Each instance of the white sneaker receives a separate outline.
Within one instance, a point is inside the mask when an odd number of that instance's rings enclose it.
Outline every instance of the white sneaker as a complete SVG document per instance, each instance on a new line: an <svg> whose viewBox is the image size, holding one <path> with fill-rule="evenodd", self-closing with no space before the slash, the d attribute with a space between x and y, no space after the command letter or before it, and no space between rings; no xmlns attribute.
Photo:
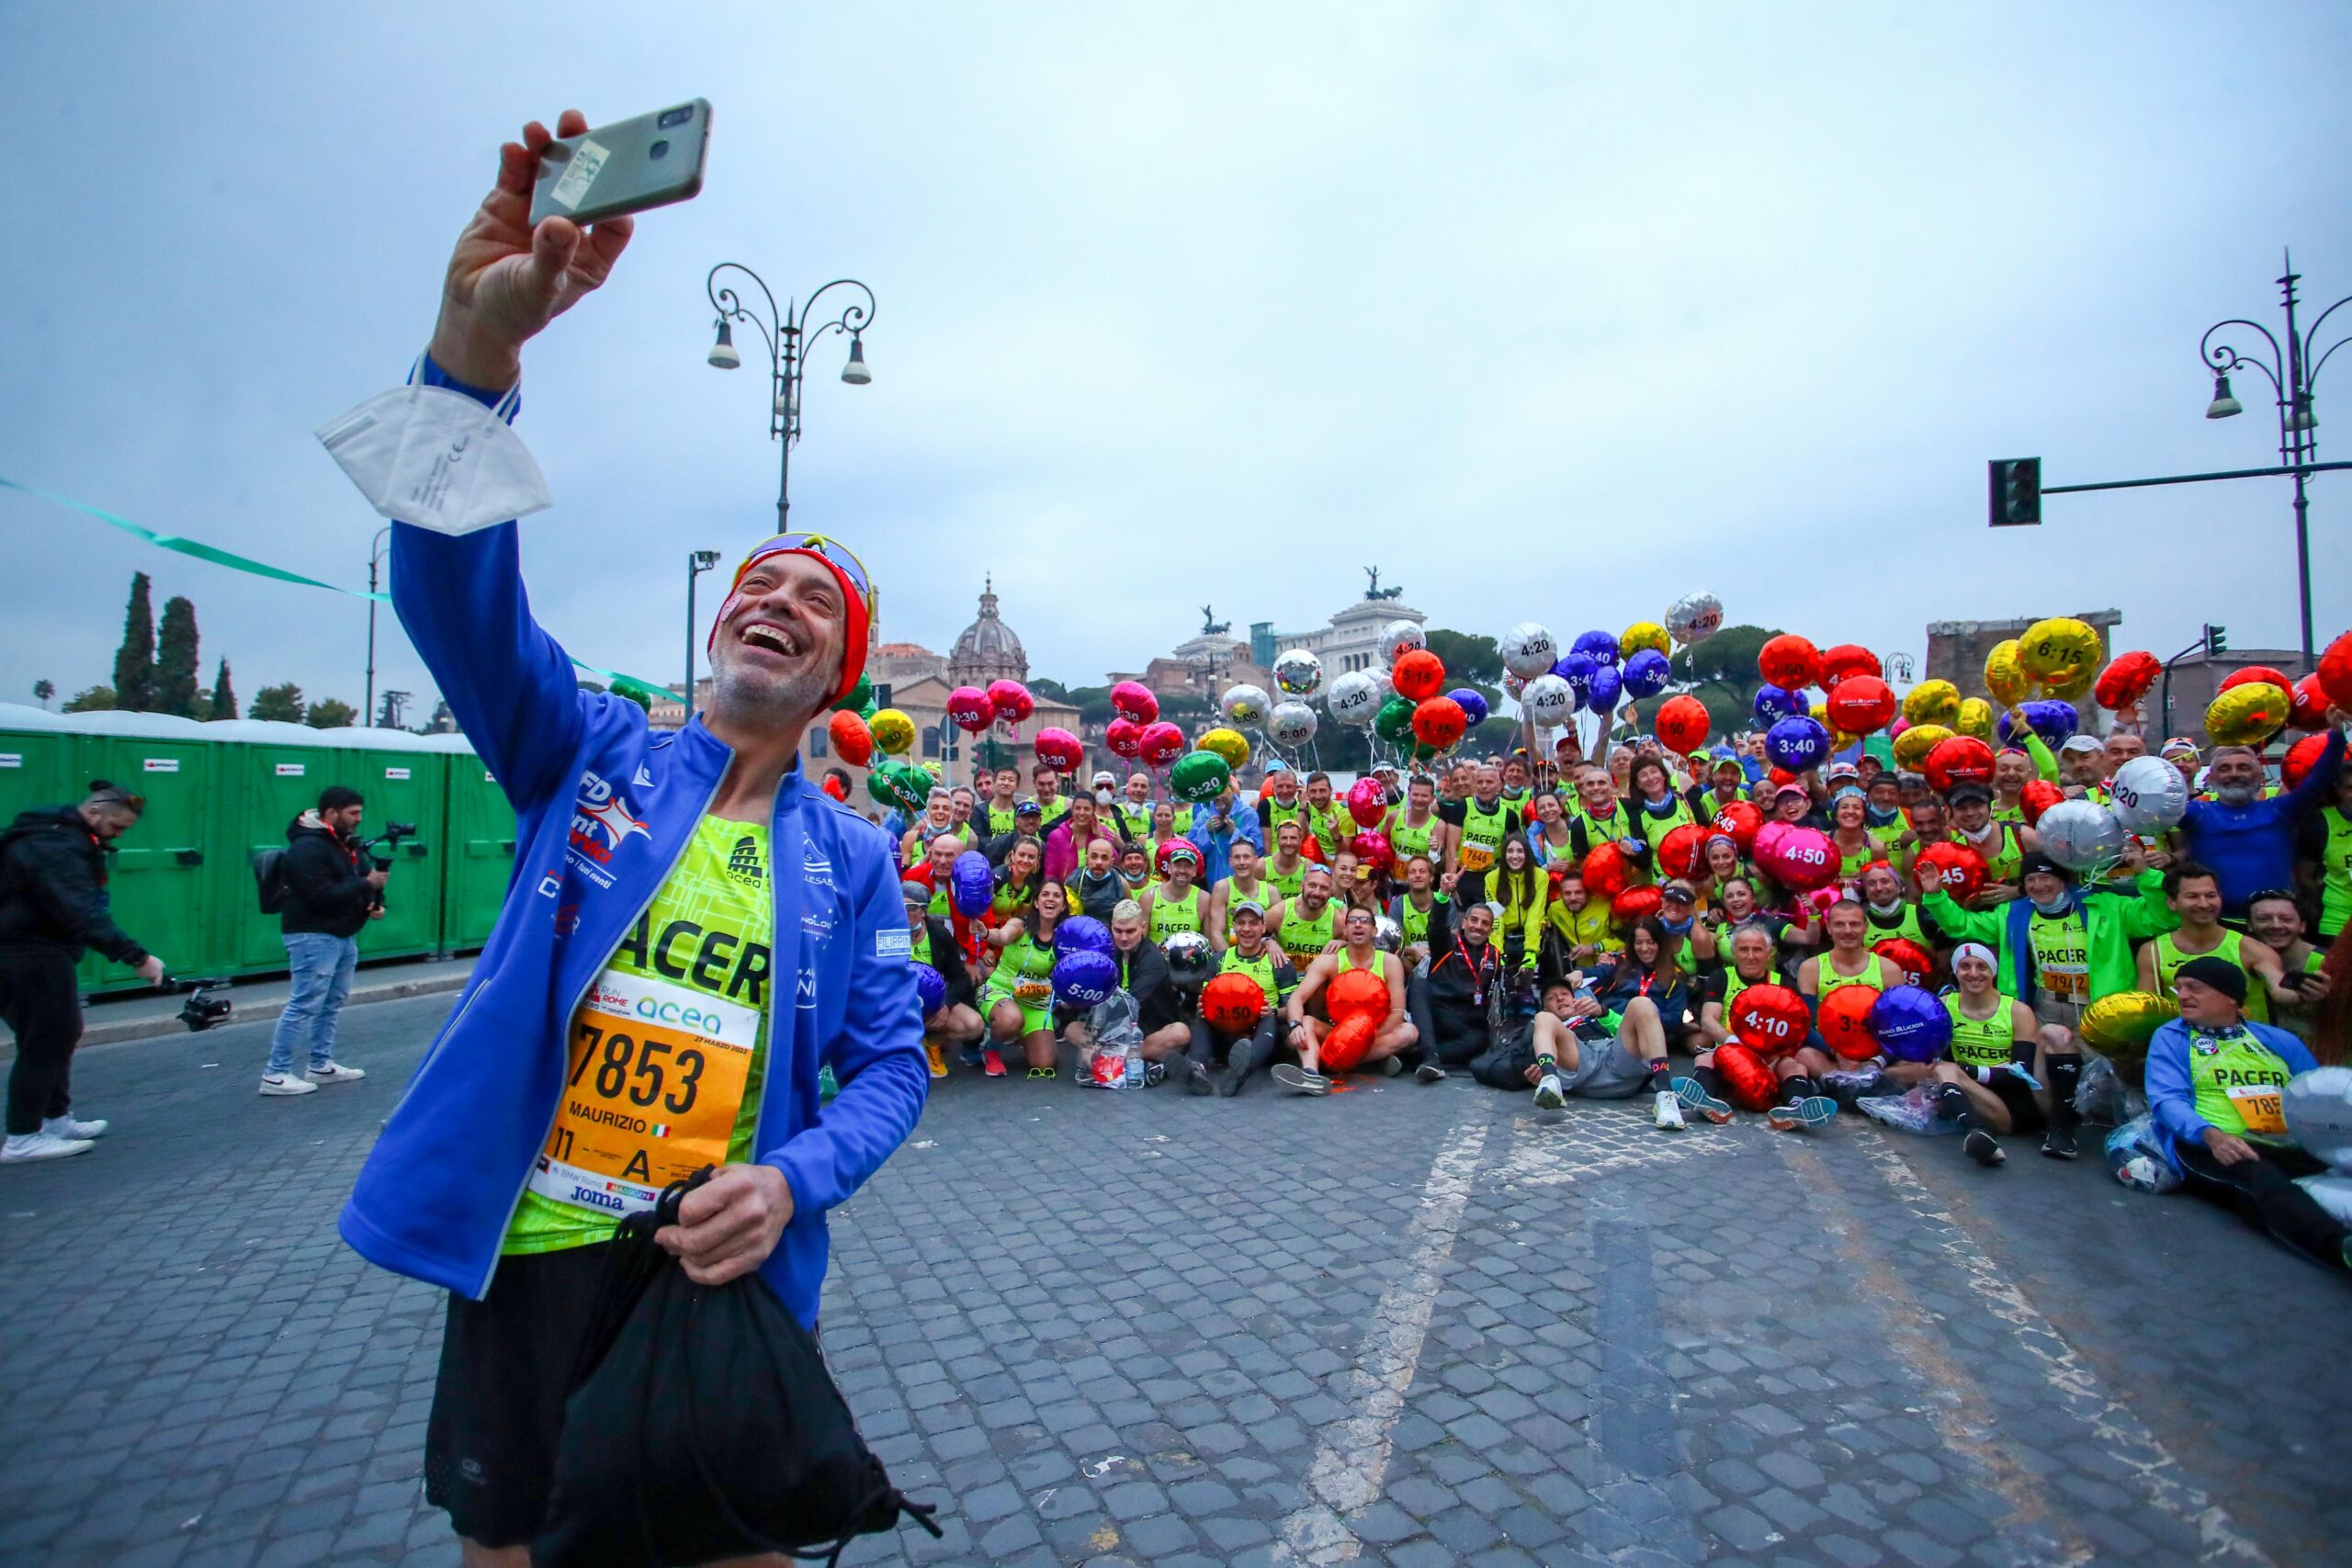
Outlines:
<svg viewBox="0 0 2352 1568"><path fill-rule="evenodd" d="M287 1074L266 1074L261 1080L259 1091L262 1096L299 1096L317 1092L318 1085Z"/></svg>
<svg viewBox="0 0 2352 1568"><path fill-rule="evenodd" d="M107 1119L77 1121L69 1115L44 1120L40 1132L66 1140L94 1140L106 1134L110 1124Z"/></svg>
<svg viewBox="0 0 2352 1568"><path fill-rule="evenodd" d="M368 1076L363 1069L329 1061L325 1066L310 1068L305 1076L312 1084L357 1081Z"/></svg>
<svg viewBox="0 0 2352 1568"><path fill-rule="evenodd" d="M1655 1125L1663 1130L1686 1130L1686 1124L1677 1095L1671 1091L1659 1091L1656 1097Z"/></svg>
<svg viewBox="0 0 2352 1568"><path fill-rule="evenodd" d="M64 1157L85 1153L95 1145L90 1140L63 1138L44 1131L25 1134L9 1134L0 1148L0 1163L24 1163Z"/></svg>
<svg viewBox="0 0 2352 1568"><path fill-rule="evenodd" d="M1533 1095L1534 1103L1539 1109L1555 1110L1563 1108L1566 1100L1565 1087L1556 1074L1545 1074L1537 1086Z"/></svg>

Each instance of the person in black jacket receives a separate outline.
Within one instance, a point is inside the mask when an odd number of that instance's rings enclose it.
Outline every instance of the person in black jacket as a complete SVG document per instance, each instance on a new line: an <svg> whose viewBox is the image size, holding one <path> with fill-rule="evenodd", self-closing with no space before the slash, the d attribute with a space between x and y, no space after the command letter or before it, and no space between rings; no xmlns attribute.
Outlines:
<svg viewBox="0 0 2352 1568"><path fill-rule="evenodd" d="M292 985L274 1032L259 1093L275 1097L307 1095L322 1084L356 1081L366 1076L364 1069L337 1063L333 1057L339 1012L347 998L357 955L356 934L368 920L383 915L382 891L389 874L370 867L356 836L364 813L364 797L346 786L332 785L322 792L317 808L300 814L288 828L280 873L286 897L280 919ZM310 1056L307 1074L295 1076L294 1053L306 1046Z"/></svg>
<svg viewBox="0 0 2352 1568"><path fill-rule="evenodd" d="M94 948L109 959L134 968L151 984L161 982L164 964L114 925L107 889L106 847L138 822L144 801L100 780L80 805L27 809L0 837L0 1014L16 1036L17 1057L9 1077L3 1163L16 1163L80 1155L107 1128L105 1120L77 1121L70 1115L70 1059L83 1032L75 967L87 949Z"/></svg>

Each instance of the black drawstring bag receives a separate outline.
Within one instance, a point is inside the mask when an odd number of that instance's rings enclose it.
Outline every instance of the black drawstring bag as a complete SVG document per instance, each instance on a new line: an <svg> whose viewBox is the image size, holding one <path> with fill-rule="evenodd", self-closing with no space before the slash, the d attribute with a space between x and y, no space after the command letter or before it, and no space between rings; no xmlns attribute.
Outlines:
<svg viewBox="0 0 2352 1568"><path fill-rule="evenodd" d="M651 1239L658 1229L677 1223L680 1200L711 1176L708 1168L665 1190L655 1210L625 1219L610 1249L594 1325L574 1367L546 1522L531 1551L540 1568L680 1568L767 1551L832 1562L854 1536L894 1529L903 1514L938 1538L932 1507L906 1500L861 1438L811 1336L755 1272L718 1287L699 1286Z"/></svg>

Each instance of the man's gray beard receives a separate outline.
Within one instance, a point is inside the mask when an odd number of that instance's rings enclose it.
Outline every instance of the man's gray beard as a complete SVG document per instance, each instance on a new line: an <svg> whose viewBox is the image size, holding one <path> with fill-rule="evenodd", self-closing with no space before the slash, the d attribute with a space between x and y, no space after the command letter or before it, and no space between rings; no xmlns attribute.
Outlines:
<svg viewBox="0 0 2352 1568"><path fill-rule="evenodd" d="M740 665L729 664L713 671L713 708L752 724L784 728L803 721L821 708L832 684L824 675L810 667L777 682L748 679Z"/></svg>
<svg viewBox="0 0 2352 1568"><path fill-rule="evenodd" d="M2220 803L2233 806L2242 806L2252 803L2258 795L2258 786L2232 784L2215 786L2215 796Z"/></svg>

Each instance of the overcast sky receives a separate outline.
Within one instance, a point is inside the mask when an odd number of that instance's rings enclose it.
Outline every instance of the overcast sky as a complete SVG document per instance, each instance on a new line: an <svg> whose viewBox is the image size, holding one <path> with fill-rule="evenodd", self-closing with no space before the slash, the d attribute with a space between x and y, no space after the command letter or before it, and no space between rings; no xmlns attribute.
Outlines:
<svg viewBox="0 0 2352 1568"><path fill-rule="evenodd" d="M839 384L840 339L817 351L792 518L852 538L881 580L883 635L947 648L989 570L1036 672L1082 683L1143 662L1218 617L1309 627L1360 593L1370 563L1439 624L1490 633L1532 617L1563 634L1657 615L1680 592L1713 589L1728 616L1919 654L1927 621L2120 608L2124 643L2169 652L2212 619L2241 647L2295 641L2291 516L2283 479L2051 500L2041 529L1986 530L1984 460L2040 453L2049 484L2276 462L2261 378L2238 378L2245 416L2209 424L2198 333L2234 313L2273 323L2282 244L2322 304L2352 289L2352 211L2342 193L2352 7L2313 6L748 6L730 11L573 4L492 29L480 6L13 6L0 12L8 239L0 254L0 473L316 576L360 585L376 519L311 436L317 424L399 380L429 333L447 247L521 120L577 104L597 123L702 95L717 108L707 187L695 202L647 216L614 281L529 351L521 425L557 501L523 527L537 609L580 658L667 682L681 674L685 552L738 553L770 526L776 473L762 372L708 369L707 267L739 259L785 293L847 274L874 286L870 387ZM0 701L107 680L130 571L198 603L207 666L225 653L244 697L277 679L358 702L366 622L359 604L156 551L96 523L0 491ZM2352 621L2352 474L2315 481L2313 573L2322 640ZM2352 434L2352 363L2321 380L2323 458ZM379 684L431 690L388 615Z"/></svg>

